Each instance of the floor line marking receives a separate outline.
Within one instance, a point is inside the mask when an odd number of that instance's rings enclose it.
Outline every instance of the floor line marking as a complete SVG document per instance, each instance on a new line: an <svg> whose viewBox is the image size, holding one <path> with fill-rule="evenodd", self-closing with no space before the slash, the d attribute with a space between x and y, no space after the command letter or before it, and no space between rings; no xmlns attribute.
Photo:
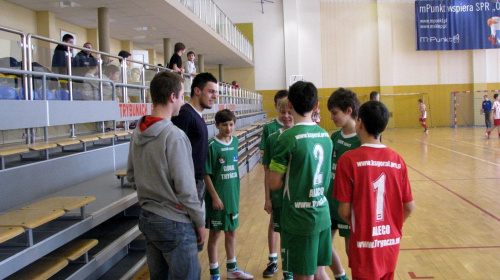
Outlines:
<svg viewBox="0 0 500 280"><path fill-rule="evenodd" d="M474 159L480 161L485 162L490 164L495 165L500 167L500 164L499 164L489 161L479 158L472 156L450 149L444 147L429 143L428 142L416 139L415 139L416 141L442 149L458 154Z"/></svg>
<svg viewBox="0 0 500 280"><path fill-rule="evenodd" d="M474 144L473 143L460 140L452 139L454 138L449 138L450 140L463 143L470 145L479 147L490 150L499 151L500 151L500 149L490 147L482 145Z"/></svg>
<svg viewBox="0 0 500 280"><path fill-rule="evenodd" d="M400 248L400 251L405 251L432 250L450 250L469 249L496 249L500 248L500 246L469 246L465 247L444 247L424 248L404 248L406 249Z"/></svg>
<svg viewBox="0 0 500 280"><path fill-rule="evenodd" d="M489 216L500 222L500 218L487 211L471 201L454 191L445 186L433 179L418 170L414 168L409 165L406 166L410 168L421 175L427 178L432 182L439 186L458 197Z"/></svg>

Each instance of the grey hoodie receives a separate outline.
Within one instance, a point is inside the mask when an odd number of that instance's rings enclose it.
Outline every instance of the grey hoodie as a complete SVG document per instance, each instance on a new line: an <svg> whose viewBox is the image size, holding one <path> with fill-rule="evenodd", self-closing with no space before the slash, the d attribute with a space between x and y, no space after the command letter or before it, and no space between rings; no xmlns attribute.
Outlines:
<svg viewBox="0 0 500 280"><path fill-rule="evenodd" d="M144 120L144 116L132 135L129 152L127 172L127 180L131 183L136 185L139 201L142 208L165 218L175 221L187 223L193 223L197 227L205 227L205 212L204 205L198 200L193 166L190 141L184 132L175 126L170 120L164 119L153 124L141 133L140 125Z"/></svg>

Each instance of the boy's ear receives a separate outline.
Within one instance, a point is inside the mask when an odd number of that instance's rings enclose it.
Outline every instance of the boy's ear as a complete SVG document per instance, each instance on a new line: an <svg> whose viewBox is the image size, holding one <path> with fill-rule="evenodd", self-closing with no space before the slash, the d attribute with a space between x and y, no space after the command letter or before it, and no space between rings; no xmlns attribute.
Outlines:
<svg viewBox="0 0 500 280"><path fill-rule="evenodd" d="M290 100L287 101L288 105L288 109L293 110L293 106L291 102L290 101Z"/></svg>
<svg viewBox="0 0 500 280"><path fill-rule="evenodd" d="M176 98L175 97L175 93L173 92L169 95L168 102L174 103Z"/></svg>
<svg viewBox="0 0 500 280"><path fill-rule="evenodd" d="M353 111L352 107L348 107L345 113L348 115L351 115Z"/></svg>
<svg viewBox="0 0 500 280"><path fill-rule="evenodd" d="M319 106L319 101L317 102L316 103L312 111L313 111L313 112L317 110Z"/></svg>
<svg viewBox="0 0 500 280"><path fill-rule="evenodd" d="M194 89L194 93L193 97L194 95L199 96L200 95L202 90L200 88L196 87Z"/></svg>

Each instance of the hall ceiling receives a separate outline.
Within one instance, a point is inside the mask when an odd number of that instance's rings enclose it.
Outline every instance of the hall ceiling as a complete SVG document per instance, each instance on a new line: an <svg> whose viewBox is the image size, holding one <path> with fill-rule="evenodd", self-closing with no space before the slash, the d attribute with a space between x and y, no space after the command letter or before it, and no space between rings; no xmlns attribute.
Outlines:
<svg viewBox="0 0 500 280"><path fill-rule="evenodd" d="M109 24L111 37L122 41L131 40L135 46L146 49L155 49L159 54L163 54L163 38L171 38L172 47L177 42L182 42L186 45L187 49L204 55L205 67L212 68L222 64L226 67L253 67L253 62L247 58L177 0L81 0L65 1L43 0L7 0L7 1L35 11L50 11L54 13L56 18L84 28L97 28L97 8L106 6L109 10ZM163 55L169 58L171 54Z"/></svg>

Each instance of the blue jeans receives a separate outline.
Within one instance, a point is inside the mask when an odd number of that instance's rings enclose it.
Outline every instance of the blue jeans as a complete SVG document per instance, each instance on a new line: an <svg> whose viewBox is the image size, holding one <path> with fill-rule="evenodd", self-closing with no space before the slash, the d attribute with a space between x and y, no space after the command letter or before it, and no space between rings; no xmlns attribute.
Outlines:
<svg viewBox="0 0 500 280"><path fill-rule="evenodd" d="M147 260L150 273L150 279L154 280L159 279L168 279L172 280L179 279L187 280L196 279L200 279L201 273L201 269L197 252L197 239L193 223L187 223L177 222L164 218L146 210L142 209L139 219L139 229L145 235L147 243L146 248Z"/></svg>

